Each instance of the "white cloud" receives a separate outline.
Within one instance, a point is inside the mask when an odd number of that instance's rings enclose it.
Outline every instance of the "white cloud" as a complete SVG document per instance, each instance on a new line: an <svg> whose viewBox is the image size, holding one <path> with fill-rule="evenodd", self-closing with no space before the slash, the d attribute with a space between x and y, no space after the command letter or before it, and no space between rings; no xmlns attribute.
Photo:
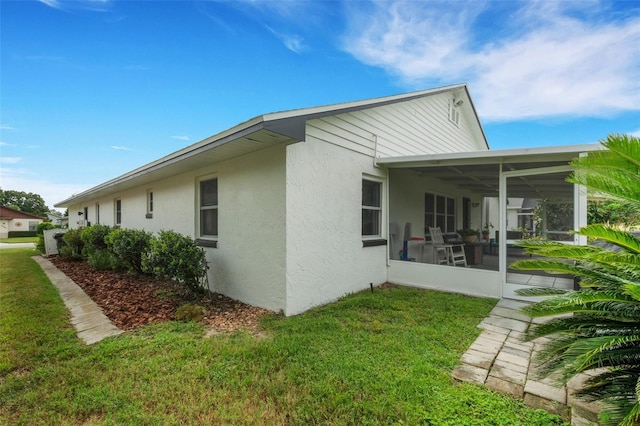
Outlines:
<svg viewBox="0 0 640 426"><path fill-rule="evenodd" d="M632 136L640 138L640 129L638 129L636 130L629 133Z"/></svg>
<svg viewBox="0 0 640 426"><path fill-rule="evenodd" d="M0 130L9 130L14 131L12 130L17 130L16 128L8 125L1 125L0 128Z"/></svg>
<svg viewBox="0 0 640 426"><path fill-rule="evenodd" d="M75 10L104 11L108 10L112 2L111 0L38 0L42 3L50 7L57 9L66 11Z"/></svg>
<svg viewBox="0 0 640 426"><path fill-rule="evenodd" d="M507 20L494 19L490 28L482 26L489 13L497 13L490 7L505 7L504 3L455 3L463 7L454 9L449 3L395 2L375 3L372 11L363 14L361 9L352 9L351 27L345 40L345 49L364 63L380 67L400 77L408 86L423 87L427 84L447 84L465 81L469 83L480 114L484 120L502 120L564 115L608 116L617 112L638 110L640 103L640 16L614 22L591 19L589 11L598 2L548 2L518 3L522 8L510 12Z"/></svg>
<svg viewBox="0 0 640 426"><path fill-rule="evenodd" d="M12 147L16 146L16 144L12 144L2 141L0 141L0 146L5 146Z"/></svg>
<svg viewBox="0 0 640 426"><path fill-rule="evenodd" d="M178 140L189 141L189 137L185 135L174 135L176 136L172 136L172 139Z"/></svg>
<svg viewBox="0 0 640 426"><path fill-rule="evenodd" d="M299 54L306 49L304 42L304 38L298 35L294 34L287 34L278 32L271 28L272 27L267 26L267 29L279 39L280 39L287 49Z"/></svg>
<svg viewBox="0 0 640 426"><path fill-rule="evenodd" d="M111 148L115 150L132 151L133 151L133 149L128 147L122 146L112 145Z"/></svg>
<svg viewBox="0 0 640 426"><path fill-rule="evenodd" d="M15 164L19 163L22 159L23 158L17 157L0 157L0 164Z"/></svg>

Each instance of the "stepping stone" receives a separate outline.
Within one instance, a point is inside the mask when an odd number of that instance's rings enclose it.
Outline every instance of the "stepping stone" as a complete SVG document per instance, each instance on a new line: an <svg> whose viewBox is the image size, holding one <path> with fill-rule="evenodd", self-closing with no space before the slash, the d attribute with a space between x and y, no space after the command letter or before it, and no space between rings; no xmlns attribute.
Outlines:
<svg viewBox="0 0 640 426"><path fill-rule="evenodd" d="M466 364L461 364L454 369L452 373L453 378L463 382L473 383L476 384L483 385L488 375L489 371L485 369L473 366Z"/></svg>

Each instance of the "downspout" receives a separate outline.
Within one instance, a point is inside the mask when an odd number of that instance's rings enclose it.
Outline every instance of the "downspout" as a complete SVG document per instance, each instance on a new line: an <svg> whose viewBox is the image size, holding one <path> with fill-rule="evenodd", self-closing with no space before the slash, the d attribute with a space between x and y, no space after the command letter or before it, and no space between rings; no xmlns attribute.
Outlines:
<svg viewBox="0 0 640 426"><path fill-rule="evenodd" d="M373 164L374 168L377 168L385 171L385 185L383 185L383 197L384 201L383 205L384 227L384 234L387 239L386 262L386 266L389 267L390 265L390 254L389 249L390 245L389 222L389 171L386 167L378 165L377 161L378 157L378 141L377 134L372 133L373 149L374 149L373 156Z"/></svg>
<svg viewBox="0 0 640 426"><path fill-rule="evenodd" d="M380 167L377 162L378 154L377 147L378 149L378 141L377 134L373 134L372 132L373 146L374 144L373 162L373 166L377 168L381 168Z"/></svg>

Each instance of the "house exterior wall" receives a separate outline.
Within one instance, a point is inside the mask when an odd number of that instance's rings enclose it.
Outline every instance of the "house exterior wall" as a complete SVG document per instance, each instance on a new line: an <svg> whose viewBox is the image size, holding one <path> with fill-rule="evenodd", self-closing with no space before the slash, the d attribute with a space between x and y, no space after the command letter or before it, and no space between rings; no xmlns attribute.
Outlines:
<svg viewBox="0 0 640 426"><path fill-rule="evenodd" d="M276 311L285 310L285 231L285 146L280 145L220 163L218 170L219 212L219 228L218 249L207 249L211 260L210 282L218 292L250 304Z"/></svg>
<svg viewBox="0 0 640 426"><path fill-rule="evenodd" d="M37 225L44 221L42 217L35 216L29 213L22 212L8 207L0 206L0 238L7 238L10 232L35 232Z"/></svg>
<svg viewBox="0 0 640 426"><path fill-rule="evenodd" d="M305 142L287 146L286 205L287 213L286 236L286 248L287 299L285 314L290 315L300 313L312 307L330 302L350 293L368 288L370 283L377 285L386 282L386 246L363 247L362 228L362 177L385 179L386 171L375 167L371 157L338 146L337 141L329 143L309 134ZM383 212L383 234L386 220Z"/></svg>
<svg viewBox="0 0 640 426"><path fill-rule="evenodd" d="M349 149L367 155L385 157L416 155L483 150L488 149L481 135L474 135L472 129L477 127L463 108L458 126L449 120L449 102L452 98L450 92L414 100L367 109L309 121L307 125L308 134L331 143L336 143Z"/></svg>
<svg viewBox="0 0 640 426"><path fill-rule="evenodd" d="M285 310L285 169L285 146L275 146L200 169L143 185L124 192L115 192L111 195L79 205L70 206L69 215L73 218L87 206L89 222L96 223L96 203L100 206L100 224L115 226L115 200L120 198L122 207L121 228L141 229L154 233L164 230L172 230L195 239L199 237L196 227L198 181L211 177L218 177L219 217L218 248L205 248L210 267L208 275L210 289L239 300L275 311ZM153 191L154 205L152 218L147 218L147 193ZM79 228L83 219L72 220L70 228Z"/></svg>
<svg viewBox="0 0 640 426"><path fill-rule="evenodd" d="M386 245L364 247L362 233L362 178L379 180L383 185L381 240L389 238L387 227L389 222L388 201L397 202L401 210L392 220L403 225L408 221L414 223L414 233L424 234L424 188L439 187L438 194L443 188L407 178L405 188L400 184L390 188L386 169L375 165L376 157L486 150L486 143L469 102L460 109L459 124L449 120L449 104L455 94L448 92L431 96L307 120L305 141L288 145L280 145L244 155L203 168L160 180L69 208L71 228L97 222L96 204L100 205L100 223L114 226L115 199L122 200L122 227L142 229L152 232L171 229L197 239L197 190L199 180L217 176L219 207L217 248L205 248L211 267L208 276L211 289L250 304L293 315L337 299L347 294L386 282L388 252L397 249L398 241L389 240ZM147 217L147 191L154 193L154 210L151 218ZM86 206L88 214L75 224L75 218Z"/></svg>

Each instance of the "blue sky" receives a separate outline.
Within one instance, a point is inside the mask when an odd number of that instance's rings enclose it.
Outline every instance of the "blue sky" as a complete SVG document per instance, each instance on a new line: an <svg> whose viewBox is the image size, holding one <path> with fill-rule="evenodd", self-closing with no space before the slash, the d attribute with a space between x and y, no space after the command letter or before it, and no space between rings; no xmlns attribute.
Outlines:
<svg viewBox="0 0 640 426"><path fill-rule="evenodd" d="M39 193L49 207L69 196L261 114L271 112L377 97L459 83L467 83L492 149L594 143L612 133L628 133L640 136L640 1L351 1L79 1L44 0L40 1L0 1L0 188Z"/></svg>

